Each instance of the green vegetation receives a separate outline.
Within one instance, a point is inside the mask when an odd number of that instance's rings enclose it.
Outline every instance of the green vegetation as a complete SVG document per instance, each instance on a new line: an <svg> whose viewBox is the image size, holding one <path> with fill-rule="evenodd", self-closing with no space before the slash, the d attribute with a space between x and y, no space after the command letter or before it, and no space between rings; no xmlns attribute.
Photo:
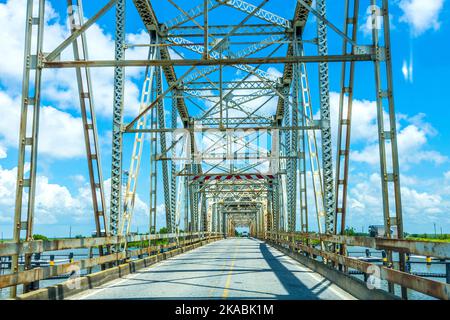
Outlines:
<svg viewBox="0 0 450 320"><path fill-rule="evenodd" d="M432 234L409 234L405 233L405 238L409 240L423 241L436 242L445 242L450 243L450 234L436 234L438 235Z"/></svg>
<svg viewBox="0 0 450 320"><path fill-rule="evenodd" d="M136 241L128 242L128 247L138 248L139 247L145 247L149 246L149 241L147 240L143 241ZM158 240L152 240L151 243L153 245L164 245L169 244L169 239L160 239ZM162 227L159 231L159 234L167 234L169 233L167 228L166 227Z"/></svg>
<svg viewBox="0 0 450 320"><path fill-rule="evenodd" d="M128 247L132 248L147 247L149 246L149 240L146 240L142 241L136 241L128 242ZM160 239L158 240L153 240L151 241L151 245L164 245L169 244L169 239Z"/></svg>
<svg viewBox="0 0 450 320"><path fill-rule="evenodd" d="M36 235L33 235L33 239L36 240L40 240L47 241L49 240L46 236L38 234L34 234Z"/></svg>
<svg viewBox="0 0 450 320"><path fill-rule="evenodd" d="M356 228L351 227L347 227L345 230L345 235L350 236L368 236L368 233L358 232L354 229Z"/></svg>
<svg viewBox="0 0 450 320"><path fill-rule="evenodd" d="M166 227L162 227L159 231L160 234L168 234L169 233L167 228Z"/></svg>

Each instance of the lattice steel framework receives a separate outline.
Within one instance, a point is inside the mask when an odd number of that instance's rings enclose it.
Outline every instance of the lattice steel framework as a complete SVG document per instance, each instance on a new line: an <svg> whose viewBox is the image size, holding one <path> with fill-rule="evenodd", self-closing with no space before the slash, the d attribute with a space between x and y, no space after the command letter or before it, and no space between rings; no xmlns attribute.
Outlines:
<svg viewBox="0 0 450 320"><path fill-rule="evenodd" d="M370 0L373 31L371 45L357 44L359 0L343 0L345 21L343 32L327 19L326 0L317 0L313 9L311 0L293 0L288 4L296 7L292 17L285 18L266 9L271 1L201 0L191 9L174 1L165 2L174 9L160 13L166 22L160 23L151 0L132 0L151 40L147 43L126 43L126 0L105 1L104 7L84 23L81 0L77 0L78 18L70 36L49 54L42 52L45 0L28 0L23 89L14 233L14 241L22 242L21 230L26 230L25 240L32 238L40 100L41 74L45 68L76 68L95 215L97 236L130 234L141 163L150 167L150 233L156 232L158 199L162 198L166 226L171 233L220 231L231 235L236 226L248 226L254 235L264 238L268 232L297 231L307 233L313 229L328 235L344 233L348 183L351 119L355 66L358 61L373 62L376 88L383 212L386 230L397 225L399 238L403 236L399 172L393 92L389 25L387 0ZM114 67L112 134L111 194L109 226L106 225L104 194L91 81L89 70L98 67ZM85 31L115 5L116 12L115 60L89 60ZM139 111L128 123L124 123L124 98L125 68L145 66ZM336 166L336 178L334 172L330 101L329 63L342 63ZM122 192L122 181L125 134L135 135L125 192ZM148 56L139 60L125 59L126 49L134 47L148 47ZM343 52L329 54L329 32L343 41ZM71 44L74 49L74 60L61 62L59 55ZM313 62L318 65L318 82L311 86L308 70ZM228 25L213 24L215 13L233 16ZM141 160L147 137L150 137L150 162ZM316 227L309 222L311 214L317 218ZM388 122L384 123L383 108L387 108ZM400 254L400 269L404 270L404 256ZM34 3L38 4L37 16L32 15ZM18 270L16 255L12 266ZM30 171L25 170L25 163L30 163ZM334 246L321 244L330 251ZM116 251L127 247L115 246ZM175 10L179 16L170 16Z"/></svg>

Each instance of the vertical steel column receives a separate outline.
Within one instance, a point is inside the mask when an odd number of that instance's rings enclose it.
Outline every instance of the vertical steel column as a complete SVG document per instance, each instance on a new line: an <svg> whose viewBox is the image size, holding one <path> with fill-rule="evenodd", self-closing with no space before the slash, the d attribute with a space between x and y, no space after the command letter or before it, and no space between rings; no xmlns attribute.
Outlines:
<svg viewBox="0 0 450 320"><path fill-rule="evenodd" d="M291 232L295 231L296 225L296 180L297 170L296 166L297 162L293 157L297 157L297 130L285 130L285 153L288 158L286 161L287 177L287 183L286 187L287 195L287 210L286 214L287 222L287 231ZM283 90L284 102L284 122L286 127L297 126L298 124L298 112L296 112L294 104L289 102L290 92L290 87L286 86ZM292 114L290 109L292 105Z"/></svg>
<svg viewBox="0 0 450 320"><path fill-rule="evenodd" d="M319 79L320 101L320 112L322 125L321 129L322 135L322 157L323 177L324 195L325 217L325 229L326 233L334 233L334 228L335 212L334 208L335 204L334 197L334 183L332 153L332 143L330 119L329 85L328 63L322 61L319 65ZM318 19L318 50L319 56L328 56L327 31L327 25L322 19ZM326 0L317 0L317 11L322 17L326 18Z"/></svg>
<svg viewBox="0 0 450 320"><path fill-rule="evenodd" d="M334 232L344 234L345 232L345 223L347 204L348 178L349 170L350 143L351 133L351 124L353 97L355 62L342 62L341 88L339 104L339 117L337 143L336 172L336 186L335 190L336 200L336 213L335 228ZM358 24L359 0L345 0L345 14L344 33L352 39L356 44L358 29ZM355 48L352 44L350 52L348 48L349 44L348 40L344 38L343 43L343 54L355 54ZM353 4L353 13L350 6L351 1ZM343 245L341 253L346 252ZM340 222L338 217L340 213Z"/></svg>
<svg viewBox="0 0 450 320"><path fill-rule="evenodd" d="M299 214L300 220L300 232L308 232L308 216L307 195L306 172L306 151L305 130L303 129L298 132L298 145L300 149L297 151L299 160L298 162L299 190L299 200L300 210ZM305 126L306 122L305 115L303 111L303 99L301 93L301 72L300 65L294 65L293 80L293 98L294 107L297 111L297 115L301 118L297 120L297 125ZM301 33L297 32L295 36L294 51L294 55L300 55L300 51L298 47L298 42L301 41Z"/></svg>
<svg viewBox="0 0 450 320"><path fill-rule="evenodd" d="M98 142L98 134L91 77L90 68L76 68L76 75L79 94L81 112L88 164L88 168L93 205L96 230L97 237L108 235L108 229L106 219L106 210L103 186L103 179L100 154L100 150ZM82 0L75 0L78 7L77 13L78 19L77 24L72 0L67 0L71 30L72 34L84 24L83 7ZM77 39L72 43L74 56L74 61L85 61L89 60L86 33L84 32L79 36L80 43L80 47ZM103 248L99 246L99 254L103 256Z"/></svg>
<svg viewBox="0 0 450 320"><path fill-rule="evenodd" d="M200 187L197 183L193 183L192 185L191 183L191 189L192 209L192 220L191 218L192 224L192 228L194 232L198 232L199 231L198 224L198 217L199 209L198 211L199 199L199 195L198 191ZM198 173L198 167L195 165L193 165L193 172L196 176Z"/></svg>
<svg viewBox="0 0 450 320"><path fill-rule="evenodd" d="M314 195L316 214L318 229L319 233L323 233L323 225L322 221L325 214L324 207L323 186L322 175L318 152L318 146L315 131L313 130L309 130L306 132L308 140L308 150L312 182ZM302 63L300 65L300 80L302 91L302 99L304 120L306 125L311 125L313 122L313 114L311 96L309 87L309 83L306 64ZM303 55L303 50L299 45L299 54Z"/></svg>
<svg viewBox="0 0 450 320"><path fill-rule="evenodd" d="M188 232L190 231L189 226L189 206L190 202L189 197L189 180L187 179L185 179L184 184L185 191L184 195L185 199L184 200L185 204L184 211L184 232ZM186 171L187 173L188 171L188 165L185 165Z"/></svg>
<svg viewBox="0 0 450 320"><path fill-rule="evenodd" d="M393 95L393 83L390 41L390 32L388 4L387 0L381 0L381 8L377 7L377 0L372 0L372 25L373 49L377 59L374 61L375 73L376 93L378 128L381 180L381 184L383 204L384 223L386 232L385 237L392 238L391 227L397 225L397 235L398 239L403 239L402 205L401 201L400 180L395 111ZM399 267L401 271L405 271L405 254L399 253ZM389 121L385 124L384 117L385 104L387 104ZM382 26L383 32L384 48L380 40L379 30ZM407 289L402 286L402 298L407 299ZM389 284L389 291L394 293L394 287L392 283ZM389 194L391 185L395 196L391 198ZM392 252L388 252L388 259L392 264ZM379 17L382 17L383 25L379 27L378 22ZM391 147L390 156L386 151L386 147ZM384 73L382 73L382 64L384 64ZM393 217L391 214L391 206L393 209Z"/></svg>
<svg viewBox="0 0 450 320"><path fill-rule="evenodd" d="M273 200L273 183L271 180L269 183L269 187L267 193L267 206L266 227L265 231L267 232L271 232L273 231L272 229L273 225L272 221L273 213L272 215L273 209L273 204L272 206Z"/></svg>
<svg viewBox="0 0 450 320"><path fill-rule="evenodd" d="M200 194L201 202L201 213L200 211L201 217L201 222L200 220L201 226L200 231L203 232L207 232L208 230L207 228L208 224L207 215L206 198L206 194L207 193L203 192Z"/></svg>
<svg viewBox="0 0 450 320"><path fill-rule="evenodd" d="M175 209L172 209L171 204L172 198L170 192L171 191L170 186L168 170L168 164L166 160L163 160L161 164L162 168L163 184L164 196L166 219L166 226L169 233L175 232ZM165 129L165 118L164 99L160 99L157 104L158 122L160 129ZM162 77L162 71L160 67L157 67L155 71L157 95L161 95L163 91L162 84L163 86ZM160 131L160 142L161 156L166 159L167 151L166 132Z"/></svg>
<svg viewBox="0 0 450 320"><path fill-rule="evenodd" d="M33 237L34 206L35 200L38 143L42 67L41 62L43 55L43 40L45 9L45 0L38 0L37 16L33 16L33 4L34 0L27 0L24 58L21 111L19 141L19 148L16 190L15 203L15 211L13 235L14 242L18 244L22 241L21 235L21 231L25 230L25 241L30 241ZM18 255L13 255L11 268L13 273L19 272ZM31 255L25 255L25 259L24 270L31 269ZM10 287L10 296L15 298L17 291L17 286ZM32 76L32 71L34 71L34 87L30 91L30 79ZM23 286L24 292L30 291L31 287L30 283ZM33 27L35 27L36 37L36 42L33 41ZM27 168L25 168L26 163L29 163L29 170L28 177L26 177ZM32 125L28 126L28 119L32 119ZM26 211L22 205L26 203ZM33 43L35 47L33 51Z"/></svg>
<svg viewBox="0 0 450 320"><path fill-rule="evenodd" d="M273 183L272 203L273 205L273 224L272 229L275 233L279 231L280 217L280 208L279 203L280 205L279 186L279 179L277 179L277 181Z"/></svg>
<svg viewBox="0 0 450 320"><path fill-rule="evenodd" d="M145 141L145 132L136 132L134 140L133 147L128 174L128 177L126 185L124 204L122 214L119 225L120 225L118 233L120 235L129 235L135 202L137 186L143 149ZM139 112L141 112L152 102L152 97L154 85L155 71L156 67L150 67L146 69L144 82L142 88ZM136 129L141 129L146 128L148 121L148 114L142 116L136 124ZM149 53L149 59L155 59L156 52L155 48L150 48Z"/></svg>
<svg viewBox="0 0 450 320"><path fill-rule="evenodd" d="M154 131L150 133L150 172L149 195L149 233L157 233L156 226L157 204L157 135L156 131L157 127L157 109L153 107L150 111L150 128L154 130Z"/></svg>
<svg viewBox="0 0 450 320"><path fill-rule="evenodd" d="M211 206L211 228L210 232L216 232L216 199L214 199L214 201Z"/></svg>
<svg viewBox="0 0 450 320"><path fill-rule="evenodd" d="M176 162L175 158L177 157L176 153L175 138L175 130L172 133L172 145L173 145L172 149L171 170L171 185L170 202L171 216L175 216L177 194L176 189L177 191L177 173ZM179 91L175 89L172 92L172 98L171 121L171 128L176 129L177 127L177 112L178 99Z"/></svg>
<svg viewBox="0 0 450 320"><path fill-rule="evenodd" d="M204 7L203 11L204 19L204 53L203 58L205 59L209 59L209 28L208 15L209 17L208 10L209 12L208 3L209 2L208 0L204 0Z"/></svg>
<svg viewBox="0 0 450 320"><path fill-rule="evenodd" d="M119 219L121 211L122 197L122 149L123 145L122 136L123 108L125 72L123 67L117 66L114 70L114 92L113 113L112 136L111 190L110 219L110 232L113 236L118 234ZM124 59L125 41L125 22L126 0L116 0L116 23L115 46L115 60L119 61Z"/></svg>
<svg viewBox="0 0 450 320"><path fill-rule="evenodd" d="M291 223L289 231L296 231L297 225L297 180L298 172L297 168L299 152L298 154L298 143L299 133L297 129L293 129L292 132L291 149L290 156L292 157L291 162L292 177L291 180L292 184L291 189L292 195L291 212L290 210L291 219L290 217ZM299 114L297 104L296 102L292 101L291 105L292 107L292 127L296 128L299 124ZM293 89L292 95L295 97L294 93L295 89Z"/></svg>
<svg viewBox="0 0 450 320"><path fill-rule="evenodd" d="M337 144L336 169L335 205L336 215L334 233L345 234L347 205L348 180L351 136L351 128L354 85L355 61L342 63L341 80L341 88L339 104L339 114ZM345 0L345 10L344 33L356 43L358 31L359 0ZM355 46L351 45L351 49L349 53L349 42L344 37L343 42L342 54L355 54ZM339 251L341 255L346 255L346 244L339 244ZM339 269L347 271L347 267L339 264Z"/></svg>

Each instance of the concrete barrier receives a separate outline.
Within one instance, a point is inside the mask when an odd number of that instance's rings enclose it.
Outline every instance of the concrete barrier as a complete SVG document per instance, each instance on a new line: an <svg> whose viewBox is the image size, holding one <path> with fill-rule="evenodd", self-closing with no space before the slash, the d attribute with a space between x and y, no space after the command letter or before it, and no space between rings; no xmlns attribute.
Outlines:
<svg viewBox="0 0 450 320"><path fill-rule="evenodd" d="M200 241L181 248L177 248L167 252L158 254L137 260L127 262L115 267L84 276L68 280L58 284L33 291L20 295L15 298L17 300L62 300L81 292L99 286L116 279L121 278L127 275L166 259L199 247L220 239L209 239Z"/></svg>
<svg viewBox="0 0 450 320"><path fill-rule="evenodd" d="M324 264L320 262L304 256L298 252L294 252L271 241L267 241L268 244L314 271L321 275L358 299L363 300L399 300L400 298L386 291L379 289L369 289L364 281L360 280Z"/></svg>

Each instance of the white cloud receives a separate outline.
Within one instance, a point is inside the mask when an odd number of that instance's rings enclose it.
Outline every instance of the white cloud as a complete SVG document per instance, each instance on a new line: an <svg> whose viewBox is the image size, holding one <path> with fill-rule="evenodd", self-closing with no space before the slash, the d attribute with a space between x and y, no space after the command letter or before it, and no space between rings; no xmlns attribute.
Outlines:
<svg viewBox="0 0 450 320"><path fill-rule="evenodd" d="M372 34L373 29L372 6L368 6L366 10L365 17L365 22L361 24L359 28L365 36L371 36ZM377 16L375 23L375 28L377 29L381 29L383 25L383 17L381 16ZM396 28L393 21L393 15L389 13L389 19L390 29L393 30Z"/></svg>
<svg viewBox="0 0 450 320"><path fill-rule="evenodd" d="M444 175L445 179L450 180L450 171L448 171L444 173Z"/></svg>
<svg viewBox="0 0 450 320"><path fill-rule="evenodd" d="M438 30L440 26L439 16L443 8L444 4L444 0L400 0L399 5L400 9L403 11L403 15L401 16L400 21L407 23L410 25L413 36L419 36L431 29L434 30Z"/></svg>
<svg viewBox="0 0 450 320"><path fill-rule="evenodd" d="M45 69L42 78L43 83L41 98L42 103L39 153L56 158L65 158L78 157L84 155L84 143L80 118L74 115L80 113L77 82L75 80L75 71L70 69ZM0 79L3 89L0 93L0 105L4 108L0 122L0 158L6 157L8 147L17 147L19 129L21 100L18 94L21 90L23 66L24 34L25 22L26 0L9 0L0 5L0 37L4 45L8 47L0 61ZM113 68L92 68L91 72L95 106L98 116L108 117L112 115L113 93ZM46 2L44 52L50 52L70 34L64 20L56 12L49 1ZM111 36L97 24L93 24L87 32L90 59L114 59L114 42ZM140 88L132 80L140 77L142 69L129 68L126 73L124 105L125 103L125 116L132 116L137 114L139 107ZM127 50L126 55L132 60L147 57L147 48L137 47ZM136 34L127 34L127 41L131 43L148 43L148 34L143 31ZM62 59L73 60L73 55L71 46L62 53Z"/></svg>
<svg viewBox="0 0 450 320"><path fill-rule="evenodd" d="M408 170L412 164L418 164L422 162L430 162L439 165L448 161L448 157L434 150L427 150L427 146L429 135L424 129L411 124L400 130L397 137L399 158L400 164L403 170ZM367 144L362 150L354 150L351 155L351 159L358 162L363 162L372 165L378 165L379 161L379 154L378 143ZM390 144L386 144L387 157L389 158L391 154L390 148Z"/></svg>
<svg viewBox="0 0 450 320"><path fill-rule="evenodd" d="M407 180L417 180L414 178L406 179L402 175L402 185L401 190L405 231L410 232L423 232L427 227L427 222L431 225L433 221L437 221L447 229L450 225L450 219L448 216L448 212L450 204L448 197L444 197L439 191L444 185L448 186L448 182L440 181L433 183L434 187L427 187L427 191L419 190L422 186L418 184L411 186ZM359 226L363 225L366 227L371 224L383 224L381 189L381 184L380 175L376 173L368 174L363 173L350 177L355 184L349 188L349 211L347 217L348 225L353 226ZM390 200L393 204L393 195L391 194Z"/></svg>
<svg viewBox="0 0 450 320"><path fill-rule="evenodd" d="M56 184L49 181L48 177L39 175L38 174L36 182L35 219L35 224L56 224L62 217L67 221L88 221L91 216L86 215L86 212L92 211L91 207L91 203L84 193L79 190L78 194L72 195L67 187ZM17 168L9 169L3 169L0 165L0 209L4 218L4 222L12 222L14 217L15 187L16 189Z"/></svg>
<svg viewBox="0 0 450 320"><path fill-rule="evenodd" d="M8 158L7 157L7 152L6 147L1 144L0 145L0 159Z"/></svg>
<svg viewBox="0 0 450 320"><path fill-rule="evenodd" d="M39 153L57 159L62 159L80 157L85 155L84 139L83 135L81 118L77 118L66 112L61 111L49 106L45 106L41 108L40 120L39 143ZM3 108L2 117L0 117L0 138L5 147L12 147L16 148L18 146L20 114L20 99L10 97L5 93L0 91L0 104ZM28 123L30 129L32 123Z"/></svg>
<svg viewBox="0 0 450 320"><path fill-rule="evenodd" d="M376 120L377 114L376 104L374 101L353 99L352 108L352 142L373 142L378 139L377 132L377 124ZM338 123L340 94L336 92L330 92L330 104L332 117L331 122L334 136L337 131ZM348 97L346 96L344 105L347 105ZM319 113L314 117L319 119Z"/></svg>
<svg viewBox="0 0 450 320"><path fill-rule="evenodd" d="M0 76L0 82L10 91L17 92L20 88L22 80L26 0L9 0L4 4L0 4L0 38L8 48L0 61L0 68L3 72ZM70 109L79 110L77 82L75 80L75 71L71 69L46 69L43 73L42 100L55 102L58 109ZM113 91L113 68L91 68L93 90L96 109L99 116L108 116L112 115ZM93 24L86 33L90 59L114 59L114 42L111 35L97 24ZM70 33L63 19L61 19L52 7L51 2L46 1L46 17L44 43L44 52L50 52L60 44ZM132 80L139 77L144 69L141 68L128 68L126 72L125 89L125 115L135 115L139 107L139 88ZM143 59L147 57L147 49L142 47L127 49L126 54L130 59ZM127 41L133 43L148 43L148 34L142 31L136 34L127 34ZM61 60L73 60L73 55L71 45L62 53Z"/></svg>
<svg viewBox="0 0 450 320"><path fill-rule="evenodd" d="M443 164L448 161L448 157L434 150L429 150L427 146L430 137L436 136L436 130L428 123L424 120L425 114L418 114L412 117L405 116L401 114L397 116L397 127L398 133L397 137L399 158L402 169L407 170L413 164L417 164L423 162L431 162L437 165ZM351 157L352 161L361 162L373 165L378 165L379 159L377 115L376 103L373 101L354 99L353 103L352 120L352 128L351 137L352 145ZM333 92L330 95L330 102L332 114L332 122L333 138L336 142L337 125L339 110L339 93ZM384 121L388 124L388 116L384 111ZM390 155L390 148L387 146L388 158Z"/></svg>
<svg viewBox="0 0 450 320"><path fill-rule="evenodd" d="M78 223L94 224L91 193L90 188L87 182L84 183L77 188L75 192L71 192L66 186L51 182L49 178L38 174L36 182L35 225L46 225ZM9 169L5 169L0 166L0 202L1 222L10 224L13 220L14 214L15 193L17 174L17 168ZM144 201L137 194L135 205L133 224L134 226L148 224L148 207ZM110 178L104 182L105 199L107 206L107 212L109 212L110 188ZM27 171L29 166L25 166Z"/></svg>

